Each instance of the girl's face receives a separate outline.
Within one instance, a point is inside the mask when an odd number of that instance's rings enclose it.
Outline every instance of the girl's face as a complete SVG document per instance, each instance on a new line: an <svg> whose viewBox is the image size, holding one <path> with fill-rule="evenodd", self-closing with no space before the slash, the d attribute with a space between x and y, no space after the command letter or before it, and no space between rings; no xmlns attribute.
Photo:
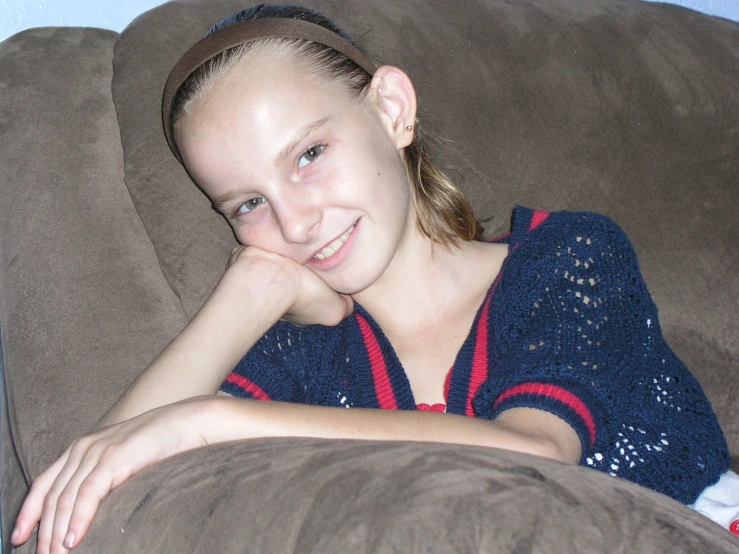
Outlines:
<svg viewBox="0 0 739 554"><path fill-rule="evenodd" d="M308 266L334 289L347 295L360 292L379 279L401 248L406 250L417 237L402 150L412 139L412 134L404 129L409 117L390 93L385 101L383 77L375 75L372 92L364 99L356 99L342 82L323 80L279 53L261 53L257 56L246 56L228 76L217 79L209 92L179 122L176 129L177 144L189 173L213 201L215 208L226 216L241 243L273 252ZM390 89L394 81L392 75L387 76ZM415 96L412 107L415 117Z"/></svg>

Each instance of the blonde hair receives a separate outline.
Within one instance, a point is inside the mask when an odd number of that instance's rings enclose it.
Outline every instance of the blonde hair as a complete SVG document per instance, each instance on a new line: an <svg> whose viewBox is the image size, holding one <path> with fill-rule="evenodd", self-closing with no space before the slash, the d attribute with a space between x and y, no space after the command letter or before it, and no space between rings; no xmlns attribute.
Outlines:
<svg viewBox="0 0 739 554"><path fill-rule="evenodd" d="M413 143L405 148L404 156L412 191L412 199L417 225L421 233L430 238L435 242L448 248L455 246L460 241L481 240L484 231L482 223L476 216L467 197L434 163L425 149L425 145L419 132L419 123L417 119Z"/></svg>
<svg viewBox="0 0 739 554"><path fill-rule="evenodd" d="M481 221L477 219L466 196L432 161L426 149L417 121L414 131L414 140L404 150L404 158L411 190L411 199L419 231L436 243L447 248L457 246L460 241L480 240L483 233ZM297 61L327 79L338 79L344 82L355 97L360 98L365 96L369 90L372 76L355 62L333 48L303 39L270 38L245 43L222 52L203 64L187 78L177 92L172 109L170 125L173 130L178 121L205 97L218 79L229 73L245 54L256 52L262 48L276 47L296 55ZM350 38L326 17L311 10L290 6L266 6L262 5L239 13L213 27L211 32L235 22L261 17L290 17L306 20L324 27L338 34L353 44Z"/></svg>

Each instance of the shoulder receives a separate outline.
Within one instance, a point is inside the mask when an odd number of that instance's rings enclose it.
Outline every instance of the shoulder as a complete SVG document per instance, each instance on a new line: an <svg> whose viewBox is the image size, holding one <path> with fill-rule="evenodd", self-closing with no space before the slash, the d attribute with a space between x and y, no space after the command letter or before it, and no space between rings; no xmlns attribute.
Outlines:
<svg viewBox="0 0 739 554"><path fill-rule="evenodd" d="M514 210L511 234L505 239L509 242L510 253L505 269L508 274L518 277L548 274L555 273L560 277L571 278L574 273L583 277L594 273L633 272L640 274L635 252L629 239L621 227L608 216L592 212L572 212L568 211L546 212L519 207Z"/></svg>
<svg viewBox="0 0 739 554"><path fill-rule="evenodd" d="M346 331L353 318L348 318L335 327L326 327L317 325L300 327L285 321L279 321L259 339L237 364L220 389L234 396L290 402L311 403L310 399L315 390L323 390L324 384L342 357L342 345Z"/></svg>
<svg viewBox="0 0 739 554"><path fill-rule="evenodd" d="M513 247L517 248L524 242L532 244L537 243L556 245L560 243L567 243L572 242L589 246L597 240L600 246L605 247L612 243L630 245L630 241L621 227L608 216L594 212L582 211L575 212L569 211L561 211L551 212L535 210L519 206L513 212L510 238L508 239Z"/></svg>
<svg viewBox="0 0 739 554"><path fill-rule="evenodd" d="M625 232L609 217L591 212L538 212L518 207L514 213L508 257L504 266L491 308L504 321L524 325L516 318L521 318L528 327L533 312L541 319L545 313L558 321L562 318L571 323L584 318L585 323L606 318L621 319L629 313L644 310L649 312L643 319L654 320L656 311L641 273L636 255ZM622 310L627 304L635 309Z"/></svg>
<svg viewBox="0 0 739 554"><path fill-rule="evenodd" d="M278 367L284 371L297 374L309 367L315 366L319 360L325 357L327 349L331 349L339 339L347 320L334 327L327 327L316 325L300 327L286 321L280 320L262 336L242 359L237 368L250 367L252 371L261 370L267 368L274 373Z"/></svg>

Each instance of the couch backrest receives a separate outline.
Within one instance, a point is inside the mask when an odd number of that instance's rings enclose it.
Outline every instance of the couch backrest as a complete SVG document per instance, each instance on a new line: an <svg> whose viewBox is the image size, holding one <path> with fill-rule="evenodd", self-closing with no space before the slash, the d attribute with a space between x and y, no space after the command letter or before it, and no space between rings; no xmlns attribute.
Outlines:
<svg viewBox="0 0 739 554"><path fill-rule="evenodd" d="M739 122L739 25L668 5L626 0L481 0L399 3L392 0L307 0L301 3L325 12L356 38L377 61L398 64L412 76L419 92L421 129L433 136L435 155L469 194L480 216L493 218L487 227L492 235L507 231L511 209L516 203L547 210L588 209L611 215L632 238L669 342L702 382L715 407L735 455L739 452L739 386L732 376L739 362L739 279L738 175ZM0 115L3 194L12 189L15 204L0 211L0 242L3 338L15 437L30 475L44 468L74 437L87 430L205 300L222 273L234 236L169 152L160 124L161 91L172 63L215 21L245 6L235 0L198 0L167 3L137 18L120 37L89 30L42 31L14 38L0 46L0 92L15 103ZM60 221L29 224L41 203L45 214L58 204ZM35 261L34 252L51 252L60 265ZM73 259L63 244L81 242ZM33 197L43 181L51 192ZM48 288L53 306L37 292ZM15 229L37 229L44 232L19 234ZM107 94L111 79L115 112ZM110 47L116 43L111 77ZM123 188L123 171L133 207Z"/></svg>
<svg viewBox="0 0 739 554"><path fill-rule="evenodd" d="M586 209L608 214L626 230L634 243L669 342L706 387L736 453L739 449L739 385L730 378L739 361L739 318L735 317L739 295L738 219L739 131L739 25L673 6L626 0L553 0L398 3L391 0L309 0L302 3L325 12L356 38L377 61L401 66L413 77L420 97L421 130L431 133L438 158L465 188L481 216L494 218L488 227L492 235L507 231L512 206L521 204L542 209ZM115 48L113 92L121 128L127 185L157 252L166 276L190 316L200 307L220 275L234 238L168 151L159 123L160 92L173 63L213 22L243 7L242 1L203 1L167 3L137 19L121 36Z"/></svg>
<svg viewBox="0 0 739 554"><path fill-rule="evenodd" d="M13 438L3 431L3 480L12 466L15 448L27 473L32 476L46 468L76 437L90 429L136 376L186 323L185 313L163 276L156 256L125 186L119 129L110 91L113 51L117 33L98 29L42 28L25 31L0 44L0 253L0 315L5 376L5 393ZM2 489L18 495L18 486Z"/></svg>

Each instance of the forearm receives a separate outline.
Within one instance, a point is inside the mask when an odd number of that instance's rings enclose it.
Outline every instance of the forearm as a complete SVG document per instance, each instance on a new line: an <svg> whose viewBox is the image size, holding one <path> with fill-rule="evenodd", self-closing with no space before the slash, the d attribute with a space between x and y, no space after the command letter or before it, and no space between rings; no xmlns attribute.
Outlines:
<svg viewBox="0 0 739 554"><path fill-rule="evenodd" d="M499 448L527 453L573 463L578 461L579 453L561 448L560 444L545 433L523 431L517 424L501 420L492 421L458 415L418 411L396 411L373 409L346 409L217 397L203 413L201 435L208 444L249 438L290 436L376 440L435 442L474 445Z"/></svg>
<svg viewBox="0 0 739 554"><path fill-rule="evenodd" d="M244 291L243 295L235 299L232 288L216 288L211 296L194 318L183 330L130 386L117 402L99 422L97 428L103 427L129 419L149 410L194 396L215 394L227 375L262 335L279 320L289 305L283 290L275 286L265 286L256 290Z"/></svg>

